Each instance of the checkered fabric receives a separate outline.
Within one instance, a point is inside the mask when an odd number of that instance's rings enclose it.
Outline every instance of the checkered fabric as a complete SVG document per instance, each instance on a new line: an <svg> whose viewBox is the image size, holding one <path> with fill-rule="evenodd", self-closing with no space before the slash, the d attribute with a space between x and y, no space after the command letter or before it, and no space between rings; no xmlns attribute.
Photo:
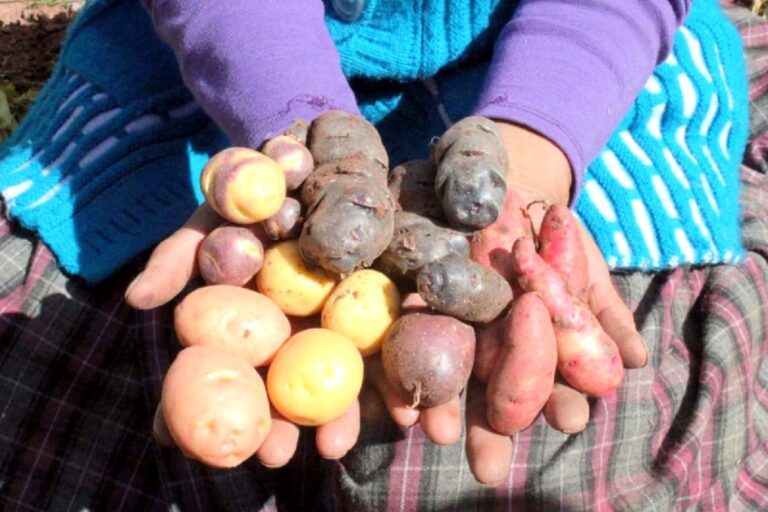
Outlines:
<svg viewBox="0 0 768 512"><path fill-rule="evenodd" d="M269 471L253 460L234 470L209 469L186 459L175 449L160 448L150 437L152 414L159 397L162 377L179 346L172 331L172 305L149 312L132 311L121 301L124 288L140 266L132 266L95 289L63 274L41 241L6 221L0 222L0 509L28 511L160 511L353 510L357 512L396 510L569 510L768 510L768 289L768 25L743 9L729 8L747 47L752 104L750 141L742 169L743 240L749 252L743 265L680 269L658 274L633 273L614 276L617 286L633 309L652 356L647 369L629 371L617 395L592 402L592 420L585 432L568 437L539 422L515 438L510 478L495 489L478 485L468 470L462 442L451 448L431 445L417 428L402 432L368 400L363 407L364 424L359 445L340 462L322 461L312 449L312 431L304 432L299 452L287 468Z"/></svg>

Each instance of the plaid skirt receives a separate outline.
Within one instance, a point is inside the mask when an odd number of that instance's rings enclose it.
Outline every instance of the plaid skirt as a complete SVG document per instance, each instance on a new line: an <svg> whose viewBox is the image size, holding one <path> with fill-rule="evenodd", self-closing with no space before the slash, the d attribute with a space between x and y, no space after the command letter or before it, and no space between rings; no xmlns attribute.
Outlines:
<svg viewBox="0 0 768 512"><path fill-rule="evenodd" d="M467 465L463 441L449 448L432 445L417 428L399 430L373 402L375 396L364 391L362 432L358 445L340 461L324 461L314 452L312 430L303 431L299 451L287 467L273 471L252 460L233 470L209 469L153 442L151 426L163 375L179 347L172 328L172 305L149 312L132 311L123 302L123 290L140 267L139 261L96 288L62 274L48 249L31 234L2 219L0 226L0 510L107 511L404 510L660 510L768 510L768 218L768 25L742 8L727 9L741 30L747 50L751 89L751 133L742 171L743 239L750 255L742 265L679 269L659 274L630 273L614 275L616 284L632 309L652 356L646 369L628 371L625 382L613 397L592 401L592 420L584 432L569 437L539 422L515 438L510 476L497 488L476 484Z"/></svg>

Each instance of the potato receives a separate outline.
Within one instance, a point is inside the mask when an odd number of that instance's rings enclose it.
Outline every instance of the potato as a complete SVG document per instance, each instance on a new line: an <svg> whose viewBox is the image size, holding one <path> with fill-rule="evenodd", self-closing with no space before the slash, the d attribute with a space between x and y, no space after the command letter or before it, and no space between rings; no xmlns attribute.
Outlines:
<svg viewBox="0 0 768 512"><path fill-rule="evenodd" d="M275 409L287 419L299 425L312 426L325 424L341 416L352 406L360 391L363 381L363 361L359 351L351 341L341 334L322 328L303 330L290 338L277 354L269 368L267 378L268 395Z"/></svg>
<svg viewBox="0 0 768 512"><path fill-rule="evenodd" d="M395 284L385 275L374 270L366 269L352 273L341 281L331 294L324 306L321 317L321 326L344 335L356 345L364 357L379 350L387 329L400 314L400 294Z"/></svg>
<svg viewBox="0 0 768 512"><path fill-rule="evenodd" d="M474 261L465 256L453 253L426 265L419 270L416 281L419 293L432 308L442 313L450 315L465 321L484 323L492 321L502 313L512 299L512 290L510 284L497 272Z"/></svg>
<svg viewBox="0 0 768 512"><path fill-rule="evenodd" d="M397 166L389 173L388 182L389 189L398 210L412 213L438 221L444 221L444 217L442 207L437 197L434 184L436 171L434 163L429 160L412 160Z"/></svg>
<svg viewBox="0 0 768 512"><path fill-rule="evenodd" d="M307 144L317 165L338 161L356 155L375 162L385 171L389 169L389 159L377 129L361 116L341 111L329 111L318 116L311 124Z"/></svg>
<svg viewBox="0 0 768 512"><path fill-rule="evenodd" d="M436 193L441 202L444 214L448 221L454 228L469 231L475 231L491 224L498 218L503 208L507 188L506 184L508 157L498 129L493 121L477 116L469 116L451 126L433 147L432 159L437 165L435 184Z"/></svg>
<svg viewBox="0 0 768 512"><path fill-rule="evenodd" d="M455 253L468 256L470 250L469 243L464 235L456 231L442 226L427 218L411 212L399 211L395 213L395 224L393 236L388 246L375 263L375 267L392 278L403 288L413 285L418 271L424 266L449 254Z"/></svg>
<svg viewBox="0 0 768 512"><path fill-rule="evenodd" d="M214 211L231 222L238 224L250 224L261 221L275 214L280 209L286 196L286 185L284 171L275 161L259 152L246 148L233 147L223 150L212 157L205 166L201 175L201 187L207 201Z"/></svg>
<svg viewBox="0 0 768 512"><path fill-rule="evenodd" d="M377 163L358 156L319 166L308 177L301 188L301 202L307 207L311 207L316 201L322 191L331 183L342 178L351 176L368 179L384 187L387 183L387 173Z"/></svg>
<svg viewBox="0 0 768 512"><path fill-rule="evenodd" d="M262 153L275 161L283 170L285 174L286 187L288 191L297 190L312 171L314 167L314 162L311 154L307 148L293 137L286 135L281 135L270 140L262 147Z"/></svg>
<svg viewBox="0 0 768 512"><path fill-rule="evenodd" d="M346 176L326 185L307 213L299 240L299 249L303 258L309 263L340 274L350 273L361 268L369 267L386 249L392 237L394 229L394 205L386 187L372 180L353 176Z"/></svg>
<svg viewBox="0 0 768 512"><path fill-rule="evenodd" d="M185 455L210 466L225 468L237 466L249 458L259 449L271 427L270 408L264 384L256 370L246 360L213 347L196 346L183 349L170 366L163 383L161 403L162 414L172 438Z"/></svg>
<svg viewBox="0 0 768 512"><path fill-rule="evenodd" d="M302 213L302 207L298 200L291 197L287 197L283 205L277 213L262 223L264 231L272 240L281 240L294 239L300 234L304 219Z"/></svg>
<svg viewBox="0 0 768 512"><path fill-rule="evenodd" d="M264 264L261 271L256 276L257 289L276 303L285 314L296 316L310 316L320 312L324 304L338 281L338 276L321 268L308 266L299 254L297 240L290 240L275 244L266 250Z"/></svg>
<svg viewBox="0 0 768 512"><path fill-rule="evenodd" d="M553 390L557 363L557 346L548 311L540 299L534 293L527 293L515 300L505 320L505 327L503 331L503 344L498 355L498 360L488 380L487 395L487 419L493 429L504 435L514 435L531 425L543 409Z"/></svg>
<svg viewBox="0 0 768 512"><path fill-rule="evenodd" d="M475 333L471 327L452 317L422 313L412 313L401 316L390 328L382 344L382 362L388 381L410 401L413 407L421 406L427 408L442 404L459 395L469 378L472 369L475 344Z"/></svg>
<svg viewBox="0 0 768 512"><path fill-rule="evenodd" d="M174 309L174 322L177 335L182 345L187 346L199 345L215 347L239 356L253 366L261 366L269 363L277 350L290 335L290 324L287 317L273 301L264 295L249 289L228 285L213 285L199 288L190 293Z"/></svg>
<svg viewBox="0 0 768 512"><path fill-rule="evenodd" d="M215 229L205 237L198 251L198 264L201 275L207 284L228 284L238 286L242 286L249 282L262 266L264 253L263 245L259 239L249 228L233 225L224 225Z"/></svg>

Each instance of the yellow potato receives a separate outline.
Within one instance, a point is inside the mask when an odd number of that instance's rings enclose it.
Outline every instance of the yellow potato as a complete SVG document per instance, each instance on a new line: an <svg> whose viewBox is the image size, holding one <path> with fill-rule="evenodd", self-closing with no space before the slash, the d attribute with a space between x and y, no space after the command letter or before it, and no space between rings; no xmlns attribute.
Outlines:
<svg viewBox="0 0 768 512"><path fill-rule="evenodd" d="M201 188L209 205L224 218L238 224L251 224L269 218L279 211L285 199L287 191L284 171L277 162L257 151L248 148L234 147L225 149L212 157L206 164L200 178Z"/></svg>
<svg viewBox="0 0 768 512"><path fill-rule="evenodd" d="M366 269L352 273L341 281L331 294L324 306L321 317L321 326L345 335L357 346L363 357L379 351L388 327L399 317L401 297L396 285L386 275L374 270Z"/></svg>
<svg viewBox="0 0 768 512"><path fill-rule="evenodd" d="M318 267L309 267L299 255L297 240L289 240L274 245L267 249L264 256L264 263L261 270L256 277L256 283L259 291L273 300L285 314L295 316L309 316L319 313L338 280L338 276Z"/></svg>
<svg viewBox="0 0 768 512"><path fill-rule="evenodd" d="M312 426L322 425L344 414L354 402L360 391L363 380L363 360L355 345L343 335L326 329L315 328L299 332L288 340L278 352L269 368L267 379L267 390L272 405L287 419L299 425Z"/></svg>
<svg viewBox="0 0 768 512"><path fill-rule="evenodd" d="M161 403L162 413L171 436L182 451L189 457L215 467L234 467L251 457L262 444L271 427L270 407L264 383L257 371L244 360L227 352L211 347L197 346L183 349L171 365L163 383Z"/></svg>
<svg viewBox="0 0 768 512"><path fill-rule="evenodd" d="M234 354L244 359L253 366L260 366L268 364L278 349L290 337L291 329L289 320L274 301L255 291L231 285L213 285L199 288L187 295L174 310L174 322L177 336L182 345L187 346L199 345L215 347Z"/></svg>

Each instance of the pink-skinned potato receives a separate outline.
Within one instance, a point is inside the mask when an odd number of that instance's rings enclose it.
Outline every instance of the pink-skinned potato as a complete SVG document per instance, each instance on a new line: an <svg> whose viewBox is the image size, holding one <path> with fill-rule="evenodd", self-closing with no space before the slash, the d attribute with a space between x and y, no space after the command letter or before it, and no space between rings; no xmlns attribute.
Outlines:
<svg viewBox="0 0 768 512"><path fill-rule="evenodd" d="M224 225L215 229L205 237L198 251L198 264L201 275L207 284L225 284L241 286L249 282L262 267L264 258L264 249L262 243L252 230L246 227L234 225Z"/></svg>
<svg viewBox="0 0 768 512"><path fill-rule="evenodd" d="M304 219L302 212L302 207L300 201L288 196L279 211L271 217L265 220L262 224L265 233L271 240L285 240L297 238L300 234Z"/></svg>
<svg viewBox="0 0 768 512"><path fill-rule="evenodd" d="M604 397L615 391L623 379L623 363L616 343L605 333L596 317L591 312L588 305L570 294L565 283L556 271L545 262L536 252L533 241L527 238L520 238L513 247L513 259L520 286L526 291L537 293L550 313L558 348L558 369L563 378L576 389L594 397Z"/></svg>
<svg viewBox="0 0 768 512"><path fill-rule="evenodd" d="M174 309L174 321L177 337L183 346L208 346L223 350L242 358L254 367L266 365L270 362L277 351L290 335L291 327L287 317L273 300L258 292L240 287L228 285L214 285L199 288L191 292Z"/></svg>
<svg viewBox="0 0 768 512"><path fill-rule="evenodd" d="M264 382L255 369L246 361L232 354L212 347L198 346L183 349L170 366L163 383L161 403L162 412L168 431L175 442L186 456L213 467L228 468L237 466L255 454L268 434L271 424L270 409Z"/></svg>
<svg viewBox="0 0 768 512"><path fill-rule="evenodd" d="M283 169L285 176L286 187L288 191L297 190L312 171L314 167L314 162L311 154L305 146L293 137L286 135L280 135L270 140L263 146L262 153L274 160Z"/></svg>
<svg viewBox="0 0 768 512"><path fill-rule="evenodd" d="M534 293L527 293L515 300L505 320L502 348L499 352L498 360L490 376L486 390L488 407L487 416L489 423L494 430L505 435L514 435L532 424L542 410L551 394L555 380L557 361L557 346L548 311L539 298Z"/></svg>

